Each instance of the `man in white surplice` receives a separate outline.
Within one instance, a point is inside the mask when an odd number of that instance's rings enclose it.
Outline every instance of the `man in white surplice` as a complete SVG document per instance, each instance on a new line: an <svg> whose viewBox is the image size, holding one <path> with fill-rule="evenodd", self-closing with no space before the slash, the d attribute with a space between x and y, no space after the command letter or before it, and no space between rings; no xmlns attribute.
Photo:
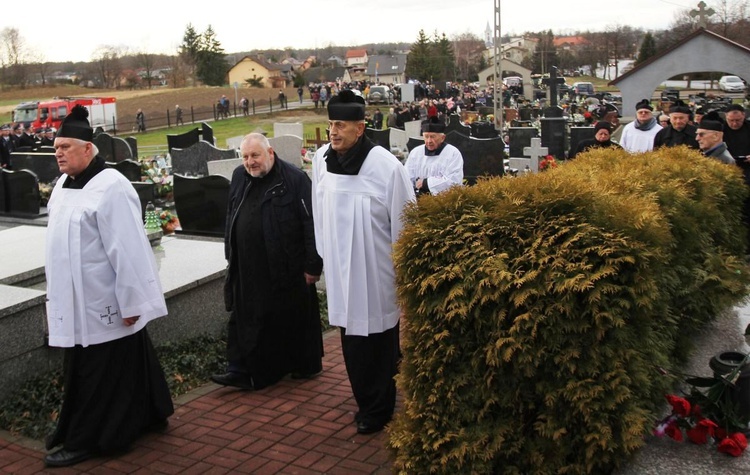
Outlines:
<svg viewBox="0 0 750 475"><path fill-rule="evenodd" d="M396 302L395 275L391 254L402 227L401 214L406 204L415 200L414 190L404 167L391 153L370 141L364 134L365 103L363 99L346 90L331 98L328 107L330 143L320 148L313 159L313 211L317 252L323 257L330 324L341 327L342 349L350 382L359 409L355 417L358 432L364 434L380 431L391 419L395 405L396 390L394 381L399 353L399 309Z"/></svg>
<svg viewBox="0 0 750 475"><path fill-rule="evenodd" d="M436 117L422 122L422 133L425 143L414 148L409 154L405 166L417 194L437 194L453 186L462 184L463 178L463 158L461 152L454 146L445 142L445 124Z"/></svg>
<svg viewBox="0 0 750 475"><path fill-rule="evenodd" d="M120 453L128 449L138 436L149 429L165 427L173 408L168 386L145 327L148 322L167 313L154 256L143 229L140 203L135 190L128 180L117 170L105 167L104 159L98 156L86 108L77 105L64 120L54 142L56 160L62 174L52 192L48 207L49 218L46 241L47 314L50 346L64 347L64 399L55 431L47 440L47 448L62 447L44 458L46 465L56 467L73 465L100 454Z"/></svg>

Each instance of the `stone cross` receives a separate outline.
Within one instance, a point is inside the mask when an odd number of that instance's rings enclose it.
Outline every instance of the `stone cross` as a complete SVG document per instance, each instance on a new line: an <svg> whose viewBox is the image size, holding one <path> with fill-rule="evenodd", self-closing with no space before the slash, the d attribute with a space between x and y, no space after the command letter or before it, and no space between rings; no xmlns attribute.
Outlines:
<svg viewBox="0 0 750 475"><path fill-rule="evenodd" d="M698 5L698 10L690 10L690 16L694 18L699 16L697 26L699 28L707 28L707 18L715 14L715 10L711 8L706 9L706 3L702 0Z"/></svg>
<svg viewBox="0 0 750 475"><path fill-rule="evenodd" d="M530 167L531 171L535 172L539 172L539 162L541 157L548 155L549 151L548 147L541 147L541 138L531 138L531 147L524 147L523 154L530 157Z"/></svg>

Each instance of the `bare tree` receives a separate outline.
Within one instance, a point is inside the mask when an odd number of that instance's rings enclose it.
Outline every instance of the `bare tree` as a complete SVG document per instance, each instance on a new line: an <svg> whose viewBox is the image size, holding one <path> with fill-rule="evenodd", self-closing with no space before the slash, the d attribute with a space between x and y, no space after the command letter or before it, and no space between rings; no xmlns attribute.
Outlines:
<svg viewBox="0 0 750 475"><path fill-rule="evenodd" d="M7 84L25 86L28 79L28 70L26 62L26 51L25 42L18 29L11 27L5 27L0 34L0 39L2 42L2 49L0 61L2 68L2 81Z"/></svg>
<svg viewBox="0 0 750 475"><path fill-rule="evenodd" d="M107 88L118 88L123 68L122 69L121 59L123 55L123 51L122 47L108 45L98 46L92 57L92 62L96 72L96 78L99 83L100 87Z"/></svg>
<svg viewBox="0 0 750 475"><path fill-rule="evenodd" d="M474 80L477 76L482 59L482 55L486 48L483 41L473 33L467 32L453 36L452 41L458 75L459 79L470 81Z"/></svg>
<svg viewBox="0 0 750 475"><path fill-rule="evenodd" d="M169 76L169 81L173 88L185 87L187 84L187 80L191 77L190 72L191 68L183 62L182 55L169 56L169 62L170 69Z"/></svg>
<svg viewBox="0 0 750 475"><path fill-rule="evenodd" d="M152 84L154 80L154 75L156 60L156 55L144 52L138 52L135 57L135 62L137 67L142 69L144 74L142 76L148 87L150 90L152 88Z"/></svg>

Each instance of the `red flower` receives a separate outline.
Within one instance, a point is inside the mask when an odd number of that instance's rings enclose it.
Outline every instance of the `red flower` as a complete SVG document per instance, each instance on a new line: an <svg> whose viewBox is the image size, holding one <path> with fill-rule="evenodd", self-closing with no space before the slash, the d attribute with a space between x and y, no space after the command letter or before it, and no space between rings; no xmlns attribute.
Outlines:
<svg viewBox="0 0 750 475"><path fill-rule="evenodd" d="M718 440L722 440L726 438L728 434L726 430L720 427L718 427L715 431L715 436Z"/></svg>
<svg viewBox="0 0 750 475"><path fill-rule="evenodd" d="M718 446L718 451L724 453L737 457L741 456L741 455L747 447L747 438L741 433L734 433L720 442Z"/></svg>
<svg viewBox="0 0 750 475"><path fill-rule="evenodd" d="M683 441L683 435L681 430L677 425L676 421L671 421L665 428L665 433L670 437L676 441L681 442Z"/></svg>
<svg viewBox="0 0 750 475"><path fill-rule="evenodd" d="M719 426L709 419L700 419L696 425L687 431L687 436L690 441L696 444L706 444L709 436L713 436L716 428Z"/></svg>
<svg viewBox="0 0 750 475"><path fill-rule="evenodd" d="M673 413L682 417L686 417L690 414L691 410L690 403L686 399L673 395L666 395L666 398L672 407Z"/></svg>

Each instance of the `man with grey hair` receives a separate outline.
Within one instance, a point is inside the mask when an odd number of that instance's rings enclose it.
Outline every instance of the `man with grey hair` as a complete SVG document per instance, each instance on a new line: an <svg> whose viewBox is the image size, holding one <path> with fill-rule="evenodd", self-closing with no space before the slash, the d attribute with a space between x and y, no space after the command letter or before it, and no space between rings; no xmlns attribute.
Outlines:
<svg viewBox="0 0 750 475"><path fill-rule="evenodd" d="M252 133L244 137L240 147L243 163L234 170L230 187L225 240L225 256L228 262L225 290L225 305L230 314L227 345L228 368L225 373L213 375L211 379L218 384L245 389L259 389L274 384L290 372L295 379L312 377L321 372L323 348L316 284L322 271L322 260L316 252L311 198L311 182L306 173L278 158L265 135Z"/></svg>
<svg viewBox="0 0 750 475"><path fill-rule="evenodd" d="M86 109L79 104L63 121L54 143L56 160L62 175L53 190L48 205L49 218L46 243L47 316L50 346L64 347L64 399L55 431L47 440L47 448L62 447L44 458L46 465L56 467L73 465L99 454L119 453L127 449L145 431L164 428L173 410L169 389L146 329L147 322L166 315L167 309L153 252L143 229L140 201L134 188L120 172L105 167L104 159L98 156Z"/></svg>

